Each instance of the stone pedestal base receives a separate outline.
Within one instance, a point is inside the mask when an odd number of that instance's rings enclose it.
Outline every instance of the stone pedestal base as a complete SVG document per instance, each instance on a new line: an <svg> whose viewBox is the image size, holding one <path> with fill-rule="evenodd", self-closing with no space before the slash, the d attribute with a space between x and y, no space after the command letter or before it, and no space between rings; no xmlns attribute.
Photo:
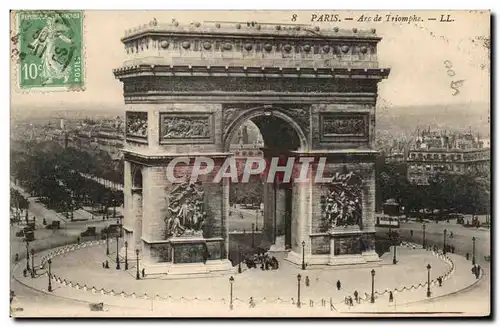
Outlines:
<svg viewBox="0 0 500 327"><path fill-rule="evenodd" d="M198 277L209 274L218 274L216 275L236 273L237 268L232 266L231 262L226 259L221 260L209 260L204 263L179 263L177 264L169 263L145 264L140 267L144 268L147 276L163 274L169 276L181 277L185 278L194 277Z"/></svg>
<svg viewBox="0 0 500 327"><path fill-rule="evenodd" d="M381 261L375 251L371 251L369 252L365 252L361 254L341 255L334 256L326 254L327 255L306 255L305 260L306 266L325 265L331 266L344 265L364 264L369 263ZM302 263L302 254L292 251L288 253L288 254L285 260L290 262L301 267Z"/></svg>
<svg viewBox="0 0 500 327"><path fill-rule="evenodd" d="M278 236L275 241L275 244L272 244L269 250L269 252L285 252L289 250L287 248L286 250L285 241L285 237L283 236Z"/></svg>
<svg viewBox="0 0 500 327"><path fill-rule="evenodd" d="M144 252L140 262L140 269L144 268L146 275L167 275L162 277L168 278L174 276L186 278L209 274L217 274L217 275L235 272L230 261L224 256L224 243L222 238L213 238L207 239L200 236L186 236L182 237L173 237L162 241L150 242L144 239Z"/></svg>

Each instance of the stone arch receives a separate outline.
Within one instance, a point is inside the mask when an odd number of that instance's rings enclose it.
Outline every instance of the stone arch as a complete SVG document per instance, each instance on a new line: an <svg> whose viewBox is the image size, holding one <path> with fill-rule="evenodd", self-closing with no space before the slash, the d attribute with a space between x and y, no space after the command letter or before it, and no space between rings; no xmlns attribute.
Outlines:
<svg viewBox="0 0 500 327"><path fill-rule="evenodd" d="M257 118L257 117L268 116L279 118L290 125L296 133L299 139L301 150L308 150L310 146L307 136L303 129L292 116L288 115L285 110L274 106L269 108L262 106L247 109L245 109L232 121L231 121L227 127L225 125L225 132L223 138L224 151L229 151L230 143L238 129L246 120Z"/></svg>

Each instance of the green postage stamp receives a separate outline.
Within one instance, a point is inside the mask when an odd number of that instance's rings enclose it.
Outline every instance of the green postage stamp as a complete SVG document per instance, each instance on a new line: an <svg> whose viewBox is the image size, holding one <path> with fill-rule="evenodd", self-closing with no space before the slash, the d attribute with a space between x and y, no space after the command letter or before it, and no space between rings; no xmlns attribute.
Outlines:
<svg viewBox="0 0 500 327"><path fill-rule="evenodd" d="M21 11L16 14L18 33L19 58L17 70L18 74L18 80L20 88L25 90L36 89L48 90L53 89L64 89L79 90L83 89L85 75L83 61L83 11Z"/></svg>

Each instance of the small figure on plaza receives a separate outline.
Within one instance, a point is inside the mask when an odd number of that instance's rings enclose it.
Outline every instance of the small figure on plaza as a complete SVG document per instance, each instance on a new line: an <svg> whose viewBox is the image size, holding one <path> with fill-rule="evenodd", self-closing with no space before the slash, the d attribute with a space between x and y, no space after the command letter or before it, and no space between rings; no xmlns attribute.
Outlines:
<svg viewBox="0 0 500 327"><path fill-rule="evenodd" d="M79 245L81 240L80 237L77 237L77 244Z"/></svg>
<svg viewBox="0 0 500 327"><path fill-rule="evenodd" d="M105 269L109 269L109 263L107 259L105 262Z"/></svg>
<svg viewBox="0 0 500 327"><path fill-rule="evenodd" d="M254 308L255 307L255 303L252 296L251 298L250 296L249 303L250 308Z"/></svg>
<svg viewBox="0 0 500 327"><path fill-rule="evenodd" d="M391 290L389 293L389 302L393 302L394 298L393 297L393 293Z"/></svg>
<svg viewBox="0 0 500 327"><path fill-rule="evenodd" d="M413 237L413 230L410 230L410 236Z"/></svg>
<svg viewBox="0 0 500 327"><path fill-rule="evenodd" d="M305 280L305 284L307 288L310 284L310 280L308 276L306 276Z"/></svg>
<svg viewBox="0 0 500 327"><path fill-rule="evenodd" d="M145 272L145 268L143 268L141 272L142 273L142 277L144 278L146 274Z"/></svg>
<svg viewBox="0 0 500 327"><path fill-rule="evenodd" d="M360 300L358 291L356 289L354 292L354 293L355 300L358 304Z"/></svg>
<svg viewBox="0 0 500 327"><path fill-rule="evenodd" d="M340 290L341 288L341 283L339 279L336 284L337 288L337 290Z"/></svg>
<svg viewBox="0 0 500 327"><path fill-rule="evenodd" d="M349 296L348 299L349 306L353 306L353 300L351 296Z"/></svg>
<svg viewBox="0 0 500 327"><path fill-rule="evenodd" d="M18 262L19 260L19 255L17 252L15 255L15 262Z"/></svg>
<svg viewBox="0 0 500 327"><path fill-rule="evenodd" d="M438 280L439 287L442 287L443 278L440 276L440 278L439 276L437 280Z"/></svg>
<svg viewBox="0 0 500 327"><path fill-rule="evenodd" d="M467 251L466 256L466 260L469 260L469 254Z"/></svg>

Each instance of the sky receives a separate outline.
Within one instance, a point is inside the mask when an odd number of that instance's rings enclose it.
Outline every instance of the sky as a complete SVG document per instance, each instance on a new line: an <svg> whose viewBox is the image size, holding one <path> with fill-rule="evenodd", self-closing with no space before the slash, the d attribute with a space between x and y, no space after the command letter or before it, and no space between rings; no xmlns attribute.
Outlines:
<svg viewBox="0 0 500 327"><path fill-rule="evenodd" d="M392 69L389 78L379 84L379 94L388 106L414 106L421 105L489 102L490 94L490 82L488 49L476 38L489 36L490 21L489 12L376 12L288 11L122 11L86 11L84 20L85 28L84 34L86 85L85 90L80 92L59 91L42 93L38 92L22 93L16 87L15 71L17 65L11 65L11 108L22 107L52 106L63 108L69 108L84 104L88 106L118 106L123 105L122 87L120 82L113 77L112 68L118 68L126 59L126 52L120 40L126 29L149 23L154 17L159 23L170 23L174 17L181 24L208 21L255 21L261 23L291 23L292 14L297 14L297 23L317 25L324 29L333 29L333 27L367 29L376 28L378 36L383 38L378 47L379 67ZM311 22L312 15L337 14L348 17L373 16L378 13L385 21L375 23L351 21L335 22ZM425 22L413 24L386 22L386 14L403 16L416 15L425 18ZM437 21L427 21L426 17L435 17L439 19L441 14L446 15L450 14L455 21L451 23L441 23ZM454 96L449 83L458 80L464 80L459 94ZM452 66L456 76L450 77L445 66L445 61Z"/></svg>

